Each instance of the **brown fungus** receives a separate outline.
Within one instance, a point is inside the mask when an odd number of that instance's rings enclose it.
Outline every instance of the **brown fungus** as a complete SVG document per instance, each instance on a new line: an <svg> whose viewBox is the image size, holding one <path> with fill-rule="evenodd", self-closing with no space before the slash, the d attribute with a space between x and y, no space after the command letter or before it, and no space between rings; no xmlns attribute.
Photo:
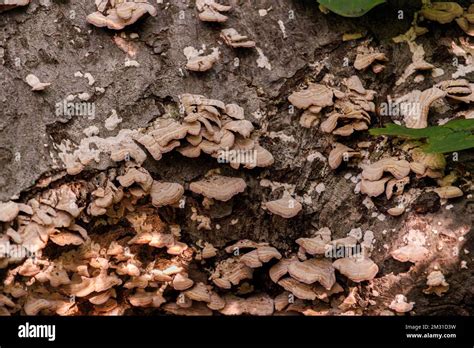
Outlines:
<svg viewBox="0 0 474 348"><path fill-rule="evenodd" d="M286 219L292 218L296 216L302 209L301 203L296 200L289 195L284 195L283 197L277 200L264 203L263 206L267 209L273 214L278 215Z"/></svg>
<svg viewBox="0 0 474 348"><path fill-rule="evenodd" d="M157 9L146 1L128 1L126 2L120 2L114 3L114 5L107 9L103 5L98 7L99 10L87 16L87 22L98 27L106 27L113 30L120 30L134 23L147 13L153 16L157 16Z"/></svg>
<svg viewBox="0 0 474 348"><path fill-rule="evenodd" d="M356 258L352 257L346 257L337 260L333 262L333 265L339 272L355 282L360 282L368 280L371 280L375 277L379 270L378 266L369 258L361 257Z"/></svg>
<svg viewBox="0 0 474 348"><path fill-rule="evenodd" d="M212 176L200 181L192 182L190 185L190 190L195 193L204 195L203 196L221 201L227 201L239 193L244 192L247 186L244 180L240 178L230 177L218 175L214 175Z"/></svg>
<svg viewBox="0 0 474 348"><path fill-rule="evenodd" d="M249 40L247 36L241 35L233 28L227 28L222 30L220 36L228 46L230 46L234 48L248 48L255 47L256 45L255 41L253 41Z"/></svg>

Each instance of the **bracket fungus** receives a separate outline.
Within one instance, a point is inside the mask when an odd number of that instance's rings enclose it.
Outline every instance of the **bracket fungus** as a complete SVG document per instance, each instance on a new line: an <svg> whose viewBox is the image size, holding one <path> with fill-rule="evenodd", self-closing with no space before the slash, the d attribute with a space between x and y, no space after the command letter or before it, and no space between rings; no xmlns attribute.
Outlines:
<svg viewBox="0 0 474 348"><path fill-rule="evenodd" d="M214 272L210 278L214 284L223 289L230 289L234 285L238 285L241 280L248 279L252 279L253 275L253 269L247 266L239 260L235 258L229 258L218 263Z"/></svg>
<svg viewBox="0 0 474 348"><path fill-rule="evenodd" d="M17 216L20 211L19 206L18 204L12 201L10 201L5 203L1 202L0 203L0 222L9 222L14 220Z"/></svg>
<svg viewBox="0 0 474 348"><path fill-rule="evenodd" d="M198 18L202 21L207 22L216 22L221 23L227 21L228 17L219 12L227 12L231 10L232 6L223 5L218 3L214 0L196 0L196 7L199 12Z"/></svg>
<svg viewBox="0 0 474 348"><path fill-rule="evenodd" d="M249 40L247 36L241 35L233 28L227 28L222 30L220 36L228 46L230 46L234 48L251 48L256 46L256 45L255 41L253 41Z"/></svg>
<svg viewBox="0 0 474 348"><path fill-rule="evenodd" d="M113 30L121 30L127 26L132 24L139 20L144 15L147 13L152 16L156 16L157 12L156 8L145 0L125 1L115 0L117 1L103 2L98 2L97 5L98 11L88 15L86 19L88 23L98 27L106 27Z"/></svg>
<svg viewBox="0 0 474 348"><path fill-rule="evenodd" d="M330 153L328 158L328 162L329 166L333 169L337 169L341 164L343 160L346 162L352 157L361 154L351 148L340 143L334 143L333 148Z"/></svg>
<svg viewBox="0 0 474 348"><path fill-rule="evenodd" d="M397 100L396 103L412 103L406 105L416 105L416 108L411 108L405 112L402 107L401 112L404 117L405 127L419 129L428 127L428 120L429 110L432 103L441 98L445 97L447 93L441 89L435 86L431 88L423 91L415 90Z"/></svg>
<svg viewBox="0 0 474 348"><path fill-rule="evenodd" d="M429 250L423 246L419 245L409 244L399 248L391 252L391 256L398 261L403 262L410 262L414 263L422 261L428 256Z"/></svg>
<svg viewBox="0 0 474 348"><path fill-rule="evenodd" d="M300 299L307 300L316 300L316 293L312 290L312 286L302 283L290 277L288 277L278 281L278 285L282 286L285 290L291 293L296 297Z"/></svg>
<svg viewBox="0 0 474 348"><path fill-rule="evenodd" d="M269 210L273 214L278 215L286 219L293 218L302 210L302 206L300 202L293 198L288 194L286 194L280 199L263 203L263 207Z"/></svg>
<svg viewBox="0 0 474 348"><path fill-rule="evenodd" d="M405 211L405 207L401 205L399 206L398 206L387 209L387 213L392 216L398 216L402 215Z"/></svg>
<svg viewBox="0 0 474 348"><path fill-rule="evenodd" d="M192 182L189 187L191 191L195 193L200 194L208 198L214 199L225 202L229 200L234 196L240 193L244 192L247 186L244 180L240 178L229 177L220 175L214 175L212 176L200 181Z"/></svg>
<svg viewBox="0 0 474 348"><path fill-rule="evenodd" d="M415 303L416 302L407 302L407 298L402 294L397 294L392 302L390 303L389 308L393 310L398 313L404 313L408 312L412 310Z"/></svg>
<svg viewBox="0 0 474 348"><path fill-rule="evenodd" d="M360 282L368 280L371 280L375 277L379 270L378 266L371 259L364 257L346 257L337 260L333 262L333 267L339 271L339 272L355 282Z"/></svg>
<svg viewBox="0 0 474 348"><path fill-rule="evenodd" d="M466 103L474 102L474 83L470 83L470 82L464 79L457 79L455 80L446 80L439 83L434 87L436 87L442 90L446 93L446 97L454 100Z"/></svg>
<svg viewBox="0 0 474 348"><path fill-rule="evenodd" d="M296 107L302 109L307 109L313 106L322 108L324 107L333 105L333 92L327 87L323 85L312 83L308 85L307 89L302 90L297 92L293 92L288 98L289 102Z"/></svg>
<svg viewBox="0 0 474 348"><path fill-rule="evenodd" d="M315 236L311 238L300 238L296 240L297 244L304 248L305 252L311 255L317 255L317 254L321 255L325 254L326 250L326 246L331 242L331 232L328 227L324 227L316 232Z"/></svg>
<svg viewBox="0 0 474 348"><path fill-rule="evenodd" d="M376 73L380 72L385 67L379 63L389 61L385 54L377 51L373 47L369 47L366 45L362 45L357 48L357 53L356 58L354 64L354 68L358 70L363 70L372 65L372 70Z"/></svg>
<svg viewBox="0 0 474 348"><path fill-rule="evenodd" d="M151 197L153 206L158 207L175 204L179 202L184 193L184 187L178 183L174 183L153 181L150 192Z"/></svg>
<svg viewBox="0 0 474 348"><path fill-rule="evenodd" d="M393 157L382 159L372 164L365 166L362 172L362 178L367 180L374 181L381 179L384 173L384 172L388 172L394 176L395 178L400 180L409 175L410 171L410 166L408 161L404 160L399 160Z"/></svg>
<svg viewBox="0 0 474 348"><path fill-rule="evenodd" d="M442 24L446 24L452 22L456 18L462 16L464 11L461 5L455 2L432 2L434 3L425 4L421 10L420 13L424 18L431 21L435 21Z"/></svg>
<svg viewBox="0 0 474 348"><path fill-rule="evenodd" d="M204 248L203 248L201 253L202 259L207 259L215 257L217 255L217 251L219 251L211 244L206 242Z"/></svg>
<svg viewBox="0 0 474 348"><path fill-rule="evenodd" d="M470 36L474 36L474 6L470 5L468 9L464 12L463 16L456 18L455 20L459 26L466 34Z"/></svg>
<svg viewBox="0 0 474 348"><path fill-rule="evenodd" d="M408 233L403 236L403 239L407 244L391 252L392 257L397 260L401 262L410 262L415 263L420 262L426 259L431 251L425 247L426 241L426 236L422 231L411 229Z"/></svg>
<svg viewBox="0 0 474 348"><path fill-rule="evenodd" d="M191 71L200 72L204 72L210 70L219 59L220 57L220 52L218 48L212 48L212 52L207 55L201 55L204 53L201 51L199 51L194 48L190 46L184 49L183 52L187 59L186 69Z"/></svg>
<svg viewBox="0 0 474 348"><path fill-rule="evenodd" d="M32 86L32 91L42 91L46 89L47 87L51 85L51 83L45 83L41 82L39 78L36 76L32 74L30 74L26 76L25 81L31 88Z"/></svg>
<svg viewBox="0 0 474 348"><path fill-rule="evenodd" d="M438 194L440 198L447 199L455 198L463 196L463 194L462 190L457 187L453 186L447 186L443 187L437 188L433 191Z"/></svg>
<svg viewBox="0 0 474 348"><path fill-rule="evenodd" d="M291 277L303 283L308 284L312 284L318 281L322 286L328 290L332 288L336 280L334 267L332 266L331 261L325 259L319 260L315 259L311 259L301 262L296 260L292 262L288 265L288 272Z"/></svg>
<svg viewBox="0 0 474 348"><path fill-rule="evenodd" d="M428 274L427 279L426 285L429 287L425 289L422 291L426 294L433 294L433 293L439 296L441 296L449 290L449 284L447 283L443 274L441 271L433 271Z"/></svg>
<svg viewBox="0 0 474 348"><path fill-rule="evenodd" d="M240 262L251 268L256 268L261 267L265 263L270 261L272 258L281 259L281 255L276 248L268 246L262 246L250 252L245 254L240 258Z"/></svg>

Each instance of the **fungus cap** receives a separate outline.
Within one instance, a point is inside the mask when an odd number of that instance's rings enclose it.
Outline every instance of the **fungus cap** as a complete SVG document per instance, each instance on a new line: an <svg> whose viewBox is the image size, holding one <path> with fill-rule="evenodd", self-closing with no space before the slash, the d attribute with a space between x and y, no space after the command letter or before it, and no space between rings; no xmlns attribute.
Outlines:
<svg viewBox="0 0 474 348"><path fill-rule="evenodd" d="M370 259L365 257L346 257L337 260L333 262L333 265L339 272L355 282L361 282L367 280L371 280L375 277L379 270L378 266Z"/></svg>
<svg viewBox="0 0 474 348"><path fill-rule="evenodd" d="M0 203L0 221L3 222L9 222L14 220L17 216L20 210L19 205L12 201L10 201L5 203L1 202Z"/></svg>
<svg viewBox="0 0 474 348"><path fill-rule="evenodd" d="M297 201L289 195L285 195L285 196L277 200L264 203L264 207L272 213L280 216L287 219L292 218L298 214L302 209L302 204Z"/></svg>
<svg viewBox="0 0 474 348"><path fill-rule="evenodd" d="M152 204L156 207L160 207L174 204L180 201L184 193L184 187L178 183L162 182L154 181L151 188L150 193L152 200Z"/></svg>
<svg viewBox="0 0 474 348"><path fill-rule="evenodd" d="M246 189L246 184L244 180L240 178L230 177L218 175L214 175L210 177L200 181L190 183L190 190L195 193L200 194L208 198L210 198L225 202L229 200L234 196L242 192Z"/></svg>
<svg viewBox="0 0 474 348"><path fill-rule="evenodd" d="M328 290L332 288L336 280L335 277L335 272L334 268L329 260L324 259L320 260L316 259L311 259L301 262L296 260L289 264L288 268L288 272L290 276L303 283L308 284L312 284L318 282L324 287Z"/></svg>

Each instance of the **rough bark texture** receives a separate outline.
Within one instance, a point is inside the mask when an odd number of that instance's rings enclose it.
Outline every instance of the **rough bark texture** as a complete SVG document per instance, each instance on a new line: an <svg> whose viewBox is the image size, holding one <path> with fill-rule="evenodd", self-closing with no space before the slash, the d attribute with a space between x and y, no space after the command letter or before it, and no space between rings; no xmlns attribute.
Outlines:
<svg viewBox="0 0 474 348"><path fill-rule="evenodd" d="M202 239L221 249L229 243L243 238L268 242L282 251L296 251L295 239L310 235L315 229L328 226L334 238L343 237L354 227L373 231L376 239L372 259L381 267L377 278L393 273L382 280L375 280L373 286L381 295L367 313L377 314L391 302L396 294L408 292L408 300L416 302L415 314L450 314L473 315L474 285L472 254L464 254L463 249L473 251L472 224L474 205L472 198L456 199L449 211L443 207L435 213L421 214L410 212L395 218L387 215L384 222L373 216L362 203L364 196L354 193L354 184L343 177L348 171L357 175L357 169L344 168L334 172L320 160L308 161L307 156L316 151L328 155L333 139L315 129L304 129L298 123L300 112L289 113L287 97L302 82L309 79L319 81L325 73L333 73L339 80L357 72L343 64L345 56L352 62L355 56L356 41L342 42L342 33L363 32L374 38L374 44L389 54L390 60L383 74L358 73L367 88L377 90L377 101L384 101L387 94L402 94L415 86L409 83L395 88L395 82L411 59L407 45L393 43L390 38L406 31L410 26L412 13L417 4L393 3L379 7L363 18L351 19L321 14L314 0L229 1L233 8L226 26L237 28L256 41L272 65L271 71L257 66L258 53L254 50L235 50L221 45L222 60L207 73L188 73L184 68L186 59L181 50L187 46L216 47L221 26L202 23L197 18L193 1L173 1L168 5L160 5L157 17L148 17L125 30L127 34L138 33L136 58L140 67L125 67L126 54L114 43L115 32L87 25L84 17L95 10L94 1L55 1L47 6L36 0L28 7L0 14L0 47L4 52L0 67L0 202L19 195L25 199L38 189L29 190L38 179L60 171L61 165L54 145L67 138L77 143L84 136L82 131L93 124L100 128L100 137L115 135L119 129L143 127L166 112L177 113L178 94L187 93L201 94L227 102L236 102L246 110L246 116L261 133L261 143L276 157L272 168L234 171L226 165L218 165L213 158L202 156L198 159L187 159L176 153L168 154L160 161L147 160L145 166L154 177L186 184L218 166L224 173L244 177L248 186L245 193L226 203L213 206L208 214L222 229L209 231L198 230L195 223L190 223L191 210L185 209L170 217L182 226L183 241L192 242ZM304 205L303 212L293 219L284 219L261 210L261 202L280 197L282 190L271 191L258 184L263 178L296 185L295 193L303 195L313 183L324 183L326 189L321 193L312 193L312 203ZM401 244L401 237L411 229L419 229L427 233L432 258L426 266L394 261L388 253ZM432 25L429 34L419 39L427 53L427 60L451 74L454 70L445 47L439 45L439 39L460 36L460 31L453 26L443 27ZM89 92L96 107L96 119L56 116L55 105L68 95ZM441 265L451 288L443 297L422 294L426 281L426 268L435 264ZM23 78L31 72L52 85L44 93L32 93ZM103 124L114 108L123 121L115 131L106 130ZM74 77L76 71L91 73L96 81L94 86L89 86L86 79ZM428 77L415 88L424 89L441 79ZM472 155L462 154L461 166L472 169ZM284 39L277 20L283 20L289 38ZM389 207L387 201L375 200L381 213ZM258 9L271 7L266 17L259 17ZM351 144L369 137L366 133L352 138ZM403 20L396 17L401 4L405 10ZM269 132L280 132L288 137L270 137ZM190 197L189 206L200 203L197 197ZM94 87L104 87L105 94L94 93ZM104 161L95 169L102 170L111 164ZM344 287L356 285L340 277ZM468 269L460 269L460 260L466 260ZM86 178L95 170L89 170L78 177ZM453 248L459 248L459 255L452 256ZM372 124L381 124L382 119L374 119ZM67 176L61 181L78 180ZM444 249L436 250L441 240ZM367 288L360 285L362 296ZM390 152L390 143L383 148Z"/></svg>

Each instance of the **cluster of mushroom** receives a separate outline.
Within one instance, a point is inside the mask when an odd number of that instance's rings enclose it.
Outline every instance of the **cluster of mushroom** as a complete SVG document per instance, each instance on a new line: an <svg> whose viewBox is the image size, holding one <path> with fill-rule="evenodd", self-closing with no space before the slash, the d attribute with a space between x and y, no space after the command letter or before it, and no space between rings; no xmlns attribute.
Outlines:
<svg viewBox="0 0 474 348"><path fill-rule="evenodd" d="M425 19L443 24L451 23L454 20L464 32L470 36L474 36L474 5L470 5L468 9L464 10L461 5L455 2L435 2L433 3L425 4L420 12L420 13Z"/></svg>
<svg viewBox="0 0 474 348"><path fill-rule="evenodd" d="M326 114L328 117L320 124L320 130L326 133L343 136L348 136L357 131L367 130L370 124L371 118L369 113L375 111L375 105L373 102L375 95L375 91L371 90L366 90L358 77L354 75L343 82L344 87L343 91L321 84L315 84L311 83L306 89L291 94L288 99L293 106L305 110L301 116L300 123L303 127L309 128L319 124L321 111L326 107L333 107L332 111Z"/></svg>
<svg viewBox="0 0 474 348"><path fill-rule="evenodd" d="M284 288L286 292L280 297L274 301L285 307L293 301L288 301L290 294L300 300L320 300L328 303L330 295L342 292L343 288L336 282L335 269L351 280L357 283L373 279L378 272L378 266L367 256L365 251L356 255L344 255L333 262L329 259L336 256L336 248L355 248L358 243L358 238L351 236L331 241L331 231L327 228L322 228L309 238L300 238L295 241L300 247L297 255L282 259L269 269L269 273L271 280ZM309 254L314 258L308 258Z"/></svg>
<svg viewBox="0 0 474 348"><path fill-rule="evenodd" d="M439 154L425 154L418 146L409 151L412 158L413 162L409 162L405 160L400 160L395 157L384 158L374 163L367 165L363 165L363 170L361 175L362 179L360 183L360 192L371 197L377 197L385 192L388 201L394 196L398 196L402 194L406 185L410 182L409 173L414 172L419 177L427 176L433 178L442 178L446 163L444 157ZM445 185L445 186L434 190L440 197L445 199L458 197L463 195L461 190L455 186ZM386 211L391 215L394 216L402 215L406 208L402 203L396 207L391 208ZM391 173L387 177L384 173Z"/></svg>
<svg viewBox="0 0 474 348"><path fill-rule="evenodd" d="M185 117L182 123L172 118L160 118L145 129L133 130L121 130L117 136L108 138L90 137L82 140L80 145L72 151L66 152L60 155L66 167L68 174L76 175L83 171L86 166L101 159L101 154L107 153L113 162L126 162L140 167L145 161L148 155L138 144L142 145L152 156L155 160L159 161L164 153L168 153L176 149L185 157L194 158L199 157L202 152L210 155L222 163L229 163L231 167L237 169L242 165L246 168L267 167L273 165L274 159L271 153L258 144L258 140L252 133L254 128L251 122L245 119L243 108L235 104L225 104L221 101L207 98L200 95L183 94L181 98Z"/></svg>
<svg viewBox="0 0 474 348"><path fill-rule="evenodd" d="M271 166L274 161L273 156L259 144L257 139L251 137L254 128L251 122L245 119L244 110L238 104L225 104L221 101L206 98L200 95L183 94L181 100L185 114L184 121L179 129L185 129L178 135L186 140L187 144L183 144L176 150L184 156L192 158L198 157L203 152L216 158L221 162L228 163L236 170L242 165L246 168L264 167Z"/></svg>
<svg viewBox="0 0 474 348"><path fill-rule="evenodd" d="M79 200L88 193L84 185L79 184L74 186L63 185L55 189L48 190L29 200L26 204L13 202L0 203L0 221L4 223L2 239L5 244L5 250L9 250L8 246L15 247L18 254L23 255L31 253L37 253L44 249L49 240L58 245L79 245L88 239L87 232L80 226L75 223L75 219L80 215L84 207L79 207ZM3 268L10 263L19 261L23 258L17 259L14 255L10 258L7 253L0 262Z"/></svg>
<svg viewBox="0 0 474 348"><path fill-rule="evenodd" d="M378 73L382 72L385 68L382 62L386 62L389 60L384 53L379 52L372 47L365 44L358 46L356 58L354 64L354 68L358 70L364 70L370 67L374 73Z"/></svg>
<svg viewBox="0 0 474 348"><path fill-rule="evenodd" d="M196 7L199 13L198 17L201 21L208 22L214 22L221 23L227 21L228 17L222 14L221 12L227 12L231 10L232 6L222 5L218 3L214 0L196 0Z"/></svg>
<svg viewBox="0 0 474 348"><path fill-rule="evenodd" d="M191 46L184 48L183 52L187 59L186 69L192 71L202 72L210 70L219 59L220 55L218 48L213 48L210 54L204 55L204 50L198 50ZM213 0L196 0L196 7L199 13L198 16L201 21L222 23L227 21L228 17L222 14L221 12L227 12L231 10L232 6L222 5ZM233 48L251 48L256 46L256 42L249 40L247 36L240 35L236 29L232 28L226 28L221 31L220 37L225 44Z"/></svg>
<svg viewBox="0 0 474 348"><path fill-rule="evenodd" d="M147 13L152 16L156 16L157 12L156 8L145 0L95 0L97 11L90 14L86 18L88 23L98 27L106 27L109 29L120 30L134 23Z"/></svg>
<svg viewBox="0 0 474 348"><path fill-rule="evenodd" d="M198 50L191 46L183 48L183 54L187 57L186 69L191 71L200 72L204 72L209 70L220 60L220 52L218 48L212 48L212 52L204 56L204 49ZM220 36L223 40L225 44L233 48L251 48L256 46L256 42L249 40L247 36L240 35L234 28L222 29Z"/></svg>
<svg viewBox="0 0 474 348"><path fill-rule="evenodd" d="M395 100L394 105L400 106L400 113L404 118L405 125L409 128L426 128L428 125L428 121L430 106L436 101L444 97L457 102L469 103L474 102L474 84L464 79L459 79L455 80L446 80L441 82L430 88L423 91L418 90L414 90L406 95ZM403 107L403 105L410 106L412 107Z"/></svg>
<svg viewBox="0 0 474 348"><path fill-rule="evenodd" d="M185 268L192 252L187 245L179 241L179 226L164 224L152 206L136 207L137 200L149 194L155 207L176 203L182 195L184 190L181 185L154 181L145 169L129 167L120 176L100 174L90 182L79 181L46 190L29 200L27 204L11 202L1 204L0 208L2 225L1 244L7 252L1 255L0 263L2 268L19 263L17 267L9 268L1 289L3 293L0 308L2 314L10 314L23 310L25 314L51 313L70 315L80 312L78 304L89 301L93 306L91 314L102 315L123 314L128 307L158 307L165 302L162 293L170 283L176 289L190 283ZM86 223L96 216L106 216L110 223L123 218L127 219L137 234L133 237L120 235L110 238L95 235L92 241L85 228L79 224L79 219ZM138 260L137 253L144 244L154 248L166 248L167 257L157 258L145 266ZM42 252L49 240L60 246L78 246L70 251L64 252L55 259L46 258ZM119 304L116 297L119 289L126 292L127 302ZM115 179L122 185L117 188L114 184ZM144 288L158 288L150 292Z"/></svg>
<svg viewBox="0 0 474 348"><path fill-rule="evenodd" d="M83 303L89 303L88 315L121 315L134 308L162 308L165 312L181 315L210 315L214 309L226 315L248 314L255 315L272 315L274 310L273 300L267 294L257 294L244 299L229 294L222 297L208 284L193 281L188 274L187 268L192 259L193 250L179 240L180 226L165 224L155 210L166 205L175 205L183 195L184 189L180 184L155 181L144 168L129 165L122 168L102 172L88 182L81 180L49 189L40 193L25 204L10 202L0 204L0 220L3 224L1 242L14 244L26 248L33 256L20 256L2 255L1 262L3 268L19 263L18 267L9 267L5 281L1 287L2 297L0 312L6 315L19 312L29 315L46 314L74 315L84 313ZM257 243L243 240L227 248L227 252L236 254L236 250L254 249L244 254L218 263L211 279L218 288L227 289L245 279L251 279L253 270L274 258L281 259L281 253L264 243ZM208 199L226 201L247 187L242 179L213 175L202 180L191 183L190 190L203 195ZM135 235L123 234L119 228L104 234L89 236L80 222L102 221L115 225L125 218ZM54 259L43 257L42 251L50 240L60 246L77 246ZM136 256L144 246L167 250L147 264ZM207 242L195 259L205 262L217 255L217 250ZM143 200L150 195L151 205Z"/></svg>
<svg viewBox="0 0 474 348"><path fill-rule="evenodd" d="M126 239L122 239L118 242L112 241L107 244L101 244L90 241L79 248L63 254L58 258L52 261L36 260L33 267L27 261L21 266L9 271L9 277L3 288L4 293L19 298L13 293L23 286L20 279L14 278L16 274L31 277L29 282L26 282L25 297L21 296L18 303L27 315L54 313L64 315L70 315L83 313L82 304L87 303L93 307L88 314L97 315L123 315L128 308L135 307L147 307L158 308L166 301L162 293L169 287L174 289L192 281L187 278L185 269L187 260L186 255L174 256L170 259L159 258L145 265L138 258L132 243L125 243ZM55 294L62 294L60 301L54 298Z"/></svg>
<svg viewBox="0 0 474 348"><path fill-rule="evenodd" d="M29 4L31 0L3 0L1 4L0 5L0 12L6 11L20 6L25 6Z"/></svg>

